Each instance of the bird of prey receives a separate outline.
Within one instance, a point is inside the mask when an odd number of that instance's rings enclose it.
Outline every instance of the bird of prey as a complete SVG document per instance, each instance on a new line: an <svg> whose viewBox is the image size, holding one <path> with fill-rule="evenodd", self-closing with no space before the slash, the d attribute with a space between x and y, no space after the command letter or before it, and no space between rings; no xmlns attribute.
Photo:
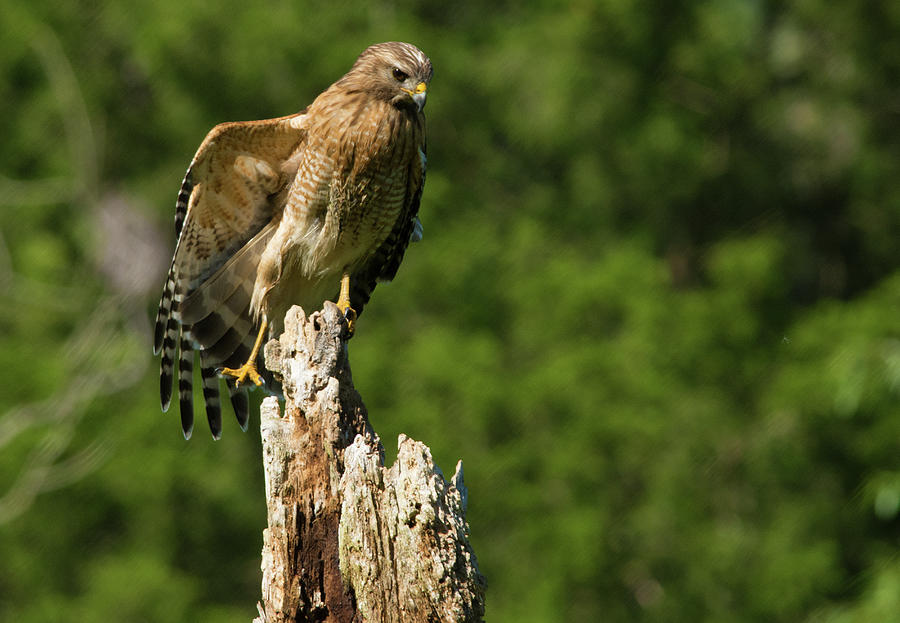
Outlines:
<svg viewBox="0 0 900 623"><path fill-rule="evenodd" d="M190 164L177 197L175 219L177 243L158 310L154 339L154 354L161 353L160 392L164 412L171 402L177 351L178 389L183 434L189 439L193 426L192 368L197 350L208 422L214 439L221 435L219 377L224 377L238 422L246 431L249 405L245 382L263 384L260 346L265 337L281 334L284 314L295 303L312 312L337 295L337 303L347 317L351 332L377 282L394 278L409 242L422 238L417 215L425 176L425 120L423 109L432 73L432 63L418 48L405 42L376 43L363 51L350 70L299 113L275 119L219 124L208 133Z"/></svg>

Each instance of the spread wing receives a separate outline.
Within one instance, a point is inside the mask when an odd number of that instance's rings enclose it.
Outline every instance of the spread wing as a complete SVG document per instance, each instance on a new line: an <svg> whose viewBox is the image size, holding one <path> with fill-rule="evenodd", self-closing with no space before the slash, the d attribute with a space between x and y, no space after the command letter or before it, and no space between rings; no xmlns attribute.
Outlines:
<svg viewBox="0 0 900 623"><path fill-rule="evenodd" d="M390 281L395 277L404 256L408 244L422 239L423 231L421 223L417 217L426 175L426 154L424 141L417 158L410 163L409 180L402 211L394 227L388 236L362 268L351 276L351 307L360 315L378 282Z"/></svg>
<svg viewBox="0 0 900 623"><path fill-rule="evenodd" d="M193 426L192 391L194 349L200 349L203 390L212 433L217 438L221 430L216 367L244 363L256 334L248 312L258 261L283 206L278 195L294 176L290 157L305 140L305 111L292 116L269 120L220 124L209 133L195 155L182 184L176 204L175 224L177 244L157 315L154 338L154 353L162 352L160 380L161 404L166 411L172 395L176 347L179 351L179 394L183 432L189 437ZM230 386L231 400L242 428L247 422L247 392Z"/></svg>

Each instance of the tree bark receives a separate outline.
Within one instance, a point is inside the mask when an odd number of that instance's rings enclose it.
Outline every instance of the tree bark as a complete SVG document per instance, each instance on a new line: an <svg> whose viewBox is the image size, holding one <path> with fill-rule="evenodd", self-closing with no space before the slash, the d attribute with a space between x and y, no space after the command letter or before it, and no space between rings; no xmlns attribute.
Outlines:
<svg viewBox="0 0 900 623"><path fill-rule="evenodd" d="M483 620L485 583L468 540L466 494L460 461L450 482L446 482L425 445L400 435L398 459L391 468L384 468L384 448L368 421L366 409L353 385L346 352L346 323L337 307L327 302L325 308L307 318L298 306L287 312L284 335L265 346L266 365L283 384L286 411L282 416L275 396L263 400L261 422L268 516L262 553L262 598L256 623L276 623L301 621L356 622L471 622Z"/></svg>

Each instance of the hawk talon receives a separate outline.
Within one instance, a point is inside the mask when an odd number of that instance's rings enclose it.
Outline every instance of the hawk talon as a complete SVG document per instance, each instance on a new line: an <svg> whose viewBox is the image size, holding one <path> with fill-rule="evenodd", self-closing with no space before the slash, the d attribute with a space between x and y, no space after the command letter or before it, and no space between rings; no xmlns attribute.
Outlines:
<svg viewBox="0 0 900 623"><path fill-rule="evenodd" d="M235 377L235 387L239 387L248 377L257 386L261 386L265 384L264 380L258 372L254 363L248 362L237 369L227 368L222 368L220 372L221 376L231 376Z"/></svg>
<svg viewBox="0 0 900 623"><path fill-rule="evenodd" d="M235 387L239 387L248 377L258 387L264 384L264 381L256 369L256 361L259 350L269 322L263 317L253 348L247 361L239 369L226 368L222 369L221 376L231 376L235 377Z"/></svg>

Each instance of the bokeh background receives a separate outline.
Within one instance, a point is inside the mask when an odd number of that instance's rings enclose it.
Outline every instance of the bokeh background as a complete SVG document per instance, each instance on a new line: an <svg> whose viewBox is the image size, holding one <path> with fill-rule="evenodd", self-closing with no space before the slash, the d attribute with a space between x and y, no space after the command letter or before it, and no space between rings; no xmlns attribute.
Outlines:
<svg viewBox="0 0 900 623"><path fill-rule="evenodd" d="M173 207L183 172L206 132L218 122L280 116L301 110L374 41L407 40L427 51L436 69L428 101L429 173L421 211L426 239L411 248L394 284L379 286L349 349L355 380L392 458L400 431L426 442L445 471L464 459L472 541L488 583L487 620L494 622L660 621L879 623L900 620L900 105L900 2L730 0L652 3L620 0L411 2L407 0L355 2L150 0L81 2L0 0L0 620L19 622L239 622L255 617L265 510L257 415L244 435L231 419L217 443L199 425L191 442L182 440L176 412L160 414L149 327L174 244Z"/></svg>

